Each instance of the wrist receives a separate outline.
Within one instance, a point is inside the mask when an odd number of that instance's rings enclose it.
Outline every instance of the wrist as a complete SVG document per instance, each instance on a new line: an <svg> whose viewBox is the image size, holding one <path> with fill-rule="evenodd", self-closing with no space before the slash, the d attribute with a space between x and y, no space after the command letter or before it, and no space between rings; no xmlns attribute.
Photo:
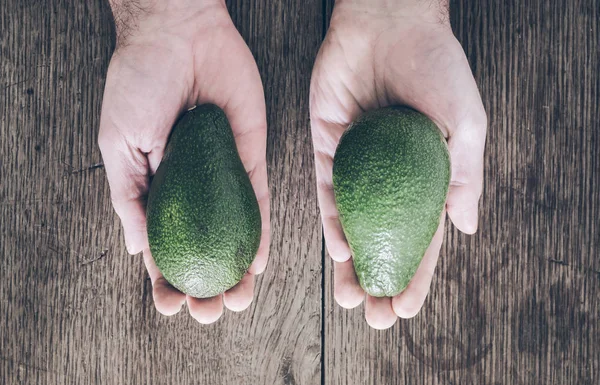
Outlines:
<svg viewBox="0 0 600 385"><path fill-rule="evenodd" d="M201 0L197 1L191 0L109 0L109 3L113 12L120 7L124 7L128 8L132 11L136 9L143 12L158 10L184 8L196 8L214 5L220 5L225 6L225 0Z"/></svg>
<svg viewBox="0 0 600 385"><path fill-rule="evenodd" d="M116 28L118 45L124 44L125 40L137 36L141 37L163 33L173 34L183 37L192 37L199 28L205 28L213 24L218 24L229 19L225 0L109 0L113 14Z"/></svg>
<svg viewBox="0 0 600 385"><path fill-rule="evenodd" d="M428 19L435 18L436 21L449 19L449 0L335 0L335 8L356 13L384 16L399 17L414 17L418 19Z"/></svg>

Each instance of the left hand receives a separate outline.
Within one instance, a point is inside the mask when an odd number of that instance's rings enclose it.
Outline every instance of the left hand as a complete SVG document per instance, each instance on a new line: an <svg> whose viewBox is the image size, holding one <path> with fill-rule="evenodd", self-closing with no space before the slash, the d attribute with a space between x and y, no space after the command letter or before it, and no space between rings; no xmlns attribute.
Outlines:
<svg viewBox="0 0 600 385"><path fill-rule="evenodd" d="M250 51L234 26L223 0L146 0L133 2L129 0L112 0L111 4L117 21L117 47L110 62L105 87L100 127L99 142L111 191L113 205L122 222L127 248L132 255L143 251L145 264L152 282L154 303L159 312L168 316L178 312L186 302L190 313L198 322L205 324L215 322L222 314L224 306L233 311L241 311L249 306L253 298L255 275L262 273L267 265L269 246L269 199L266 162L266 115L263 89L258 69ZM211 298L194 298L181 292L167 282L155 264L150 252L146 230L146 198L150 185L150 178L156 171L161 161L170 132L179 115L191 107L211 102L222 108L229 119L238 151L258 200L262 219L262 238L256 257L248 272L237 285L224 293Z"/></svg>
<svg viewBox="0 0 600 385"><path fill-rule="evenodd" d="M310 93L310 109L318 188L318 196L327 248L334 261L334 288L336 301L344 308L357 307L365 297L354 272L350 250L339 221L333 192L332 177L333 158L339 139L350 123L364 111L391 105L407 105L423 113L435 122L447 139L452 163L452 175L446 210L455 226L464 233L471 234L476 231L478 219L478 201L482 191L483 159L487 120L478 90L462 48L454 36L450 27L447 7L442 3L407 0L338 0L334 9L329 30L318 55L313 72ZM410 318L419 312L428 293L443 238L445 214L441 218L440 226L415 275L406 289L394 298L377 298L366 295L365 318L373 328L383 329L391 327L398 317Z"/></svg>

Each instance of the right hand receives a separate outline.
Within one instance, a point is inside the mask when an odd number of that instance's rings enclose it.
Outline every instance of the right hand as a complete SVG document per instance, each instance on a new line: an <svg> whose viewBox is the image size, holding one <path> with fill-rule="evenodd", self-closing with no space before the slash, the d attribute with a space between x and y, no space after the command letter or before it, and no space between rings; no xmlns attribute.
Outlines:
<svg viewBox="0 0 600 385"><path fill-rule="evenodd" d="M392 298L386 297L379 298L367 295L360 285L354 269L350 247L344 235L335 201L332 173L334 155L340 138L352 121L365 111L392 105L407 105L425 114L436 123L447 140L452 163L452 177L446 205L446 210L454 225L464 233L471 234L477 230L478 204L483 182L483 157L487 120L480 96L463 49L452 33L446 1L384 0L338 0L334 8L329 29L316 59L311 81L310 112L318 191L318 197L327 249L334 262L334 296L339 305L346 308L356 307L365 299L365 317L370 326L379 329L390 328L399 317L408 318L415 316L423 305L431 283L443 238L445 212L442 216L439 227L416 272L405 290Z"/></svg>
<svg viewBox="0 0 600 385"><path fill-rule="evenodd" d="M145 264L152 282L154 302L157 310L166 315L177 314L186 300L191 315L200 323L212 323L221 316L224 305L231 310L240 311L249 307L253 297L254 276L264 271L268 258L270 219L266 161L266 115L263 88L258 69L250 51L234 26L222 0L191 1L187 0L143 0L134 2L113 0L111 4L115 17L117 32L117 45L108 69L102 108L99 142L111 191L112 203L122 222L127 250L132 254L143 252ZM241 159L249 175L259 203L262 219L262 238L255 260L240 283L222 295L206 299L192 298L177 290L166 281L156 266L150 254L146 230L145 204L151 177L159 166L171 130L178 117L189 108L203 103L212 103L222 108L229 119Z"/></svg>

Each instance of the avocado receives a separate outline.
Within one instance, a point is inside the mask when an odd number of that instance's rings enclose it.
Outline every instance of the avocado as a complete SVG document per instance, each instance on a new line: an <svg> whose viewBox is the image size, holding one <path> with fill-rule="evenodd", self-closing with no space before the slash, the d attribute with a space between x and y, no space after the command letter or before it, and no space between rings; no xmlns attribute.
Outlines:
<svg viewBox="0 0 600 385"><path fill-rule="evenodd" d="M391 297L404 290L414 275L438 227L446 199L451 175L450 158L445 139L436 125L424 115L410 108L395 106L366 112L355 120L342 135L334 156L333 169L333 182L335 199L341 224L352 253L354 268L361 286L369 295L377 297Z"/></svg>
<svg viewBox="0 0 600 385"><path fill-rule="evenodd" d="M230 125L224 112L215 105L205 104L185 113L174 126L162 160L152 180L147 202L147 228L150 250L157 266L167 281L179 290L193 297L206 298L220 294L237 284L245 274L255 257L261 237L261 219L258 203L248 175L240 159Z"/></svg>

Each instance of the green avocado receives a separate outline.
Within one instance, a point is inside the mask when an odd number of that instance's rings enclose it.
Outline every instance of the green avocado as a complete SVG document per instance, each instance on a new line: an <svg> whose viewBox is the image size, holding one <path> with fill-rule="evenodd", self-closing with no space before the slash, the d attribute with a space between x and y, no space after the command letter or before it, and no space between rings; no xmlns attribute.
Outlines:
<svg viewBox="0 0 600 385"><path fill-rule="evenodd" d="M405 107L386 107L365 113L352 123L342 136L335 153L333 165L333 182L336 205L340 215L340 221L353 256L354 268L362 288L369 294L376 297L391 297L404 290L414 275L437 229L447 196L451 176L450 159L445 139L436 125L423 114Z"/></svg>
<svg viewBox="0 0 600 385"><path fill-rule="evenodd" d="M147 229L150 249L157 266L166 280L176 288L192 297L203 298L215 296L236 285L244 276L256 255L261 237L261 219L257 199L246 171L240 159L230 125L224 112L217 106L205 104L185 113L174 127L160 165L152 181L147 203Z"/></svg>

